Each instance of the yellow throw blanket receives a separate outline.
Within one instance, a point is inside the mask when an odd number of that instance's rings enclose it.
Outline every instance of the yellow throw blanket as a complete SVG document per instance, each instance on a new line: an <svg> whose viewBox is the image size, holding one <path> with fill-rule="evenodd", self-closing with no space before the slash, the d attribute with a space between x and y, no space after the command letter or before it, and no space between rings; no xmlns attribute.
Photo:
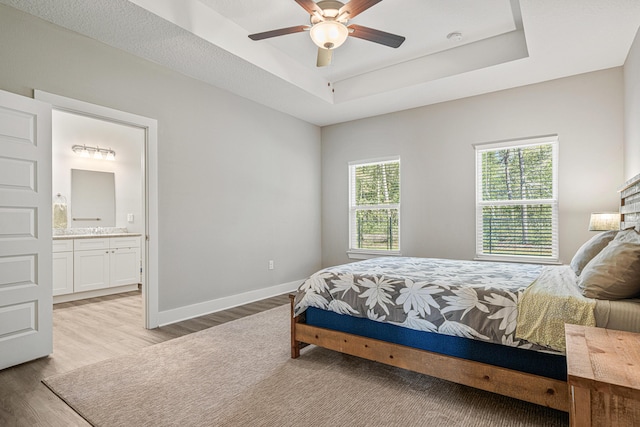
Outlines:
<svg viewBox="0 0 640 427"><path fill-rule="evenodd" d="M564 323L592 326L596 325L594 313L595 305L595 300L584 297L577 288L577 276L569 266L556 266L552 267L545 267L538 278L525 289L518 302L518 316L515 337L559 351L564 352L566 347L564 331Z"/></svg>

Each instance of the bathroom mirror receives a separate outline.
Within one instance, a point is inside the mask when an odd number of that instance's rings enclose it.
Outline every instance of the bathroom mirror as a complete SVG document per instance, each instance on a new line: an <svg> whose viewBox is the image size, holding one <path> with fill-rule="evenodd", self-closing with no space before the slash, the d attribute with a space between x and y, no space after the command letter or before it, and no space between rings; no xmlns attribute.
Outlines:
<svg viewBox="0 0 640 427"><path fill-rule="evenodd" d="M102 172L86 170L71 169L71 218L70 225L72 228L87 227L115 227L115 176L113 172Z"/></svg>

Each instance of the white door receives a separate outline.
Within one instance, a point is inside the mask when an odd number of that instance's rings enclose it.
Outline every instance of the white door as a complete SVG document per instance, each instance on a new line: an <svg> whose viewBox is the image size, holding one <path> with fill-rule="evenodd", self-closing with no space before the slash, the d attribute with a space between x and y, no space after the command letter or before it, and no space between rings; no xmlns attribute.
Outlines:
<svg viewBox="0 0 640 427"><path fill-rule="evenodd" d="M11 93L0 91L0 369L52 354L52 281L51 168L51 105Z"/></svg>

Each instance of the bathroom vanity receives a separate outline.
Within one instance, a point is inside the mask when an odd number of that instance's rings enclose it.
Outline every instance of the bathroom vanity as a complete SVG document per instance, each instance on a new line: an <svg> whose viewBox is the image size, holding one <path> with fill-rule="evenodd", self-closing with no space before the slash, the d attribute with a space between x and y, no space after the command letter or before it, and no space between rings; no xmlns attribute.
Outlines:
<svg viewBox="0 0 640 427"><path fill-rule="evenodd" d="M53 302L58 303L136 290L141 282L141 234L129 233L102 233L100 234L66 234L53 236Z"/></svg>
<svg viewBox="0 0 640 427"><path fill-rule="evenodd" d="M56 163L59 173L55 175L54 184L57 190L53 203L53 238L52 247L53 269L53 303L59 303L136 290L143 281L141 262L144 247L140 230L144 228L144 223L140 222L142 201L141 184L131 177L136 175L122 163L77 156L65 156L58 152L62 160ZM66 152L73 150L68 147L73 138L59 134L60 149ZM119 188L116 171L121 178ZM125 150L126 157L131 157L131 153ZM131 233L125 225L133 228Z"/></svg>

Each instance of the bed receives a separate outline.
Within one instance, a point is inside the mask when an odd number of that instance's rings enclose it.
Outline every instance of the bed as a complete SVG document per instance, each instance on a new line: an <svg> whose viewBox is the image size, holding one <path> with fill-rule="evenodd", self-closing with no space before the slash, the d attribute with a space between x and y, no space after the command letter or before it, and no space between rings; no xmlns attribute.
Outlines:
<svg viewBox="0 0 640 427"><path fill-rule="evenodd" d="M379 258L323 269L308 278L291 297L291 357L298 358L302 348L311 344L568 412L569 401L564 350L564 323L581 324L640 332L640 239L640 234L634 230L640 216L640 174L621 187L621 230L597 234L580 248L570 264L561 266L397 257ZM627 266L619 272L611 269L611 264Z"/></svg>

